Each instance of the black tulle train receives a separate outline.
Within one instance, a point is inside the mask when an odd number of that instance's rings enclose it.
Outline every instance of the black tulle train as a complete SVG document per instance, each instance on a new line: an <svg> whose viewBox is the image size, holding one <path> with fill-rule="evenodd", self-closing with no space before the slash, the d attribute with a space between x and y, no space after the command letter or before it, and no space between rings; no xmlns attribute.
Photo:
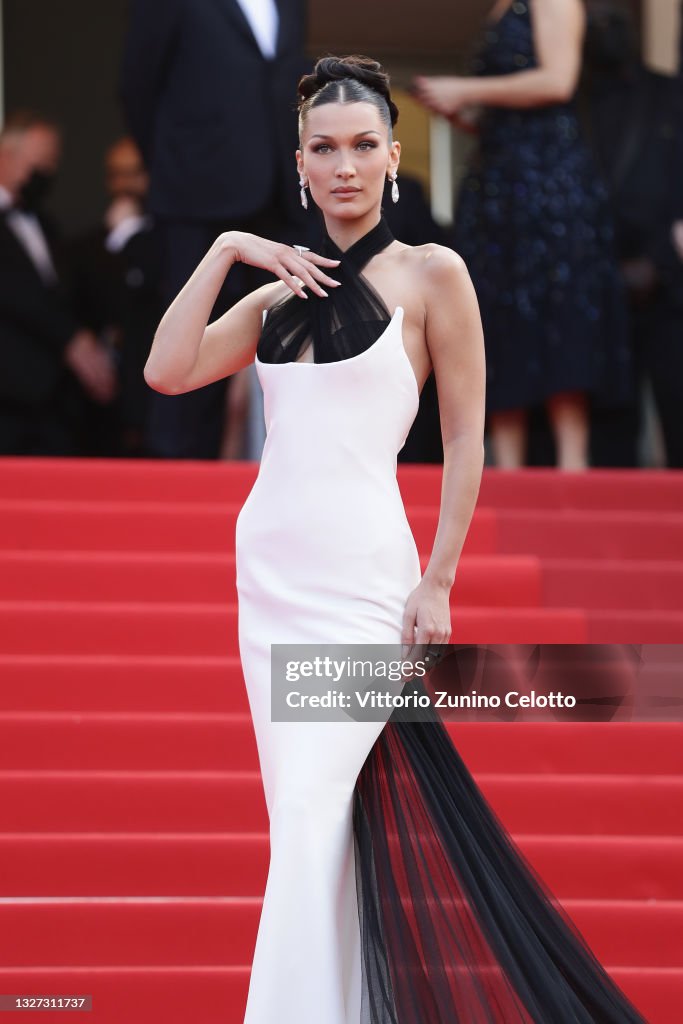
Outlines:
<svg viewBox="0 0 683 1024"><path fill-rule="evenodd" d="M467 769L437 712L431 707L420 711L396 709L375 743L358 778L354 795L354 834L363 966L363 1000L361 1024L644 1024L645 1020L627 999L590 950L574 924L513 841ZM405 690L426 693L423 682L414 679Z"/></svg>

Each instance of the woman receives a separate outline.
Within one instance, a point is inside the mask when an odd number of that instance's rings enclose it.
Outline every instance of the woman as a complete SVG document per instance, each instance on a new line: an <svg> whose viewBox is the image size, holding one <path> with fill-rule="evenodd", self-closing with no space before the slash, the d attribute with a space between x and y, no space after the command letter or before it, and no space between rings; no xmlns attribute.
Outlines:
<svg viewBox="0 0 683 1024"><path fill-rule="evenodd" d="M418 723L357 720L278 721L271 714L271 645L387 645L390 649L446 643L450 637L449 595L478 491L483 464L484 364L481 325L474 292L462 259L435 243L412 248L393 239L380 212L384 181L396 178L401 148L392 131L398 115L380 64L363 57L323 58L300 83L300 148L296 154L303 203L317 203L327 230L321 254L285 246L251 235L229 232L217 240L160 321L146 369L147 382L171 395L202 386L255 361L263 388L267 436L256 482L237 519L236 538L240 650L258 747L270 824L271 860L249 987L245 1024L427 1024L446 1021L589 1021L599 1017L574 1012L589 996L602 1021L640 1021L549 904L487 807L434 712ZM423 574L396 483L396 459L417 410L419 390L433 365L439 393L444 443L442 510L432 552ZM238 258L272 270L279 280L252 293L209 326L206 322L225 274ZM283 697L273 674L273 698Z"/></svg>
<svg viewBox="0 0 683 1024"><path fill-rule="evenodd" d="M568 470L584 470L589 464L589 401L606 408L631 401L633 369L625 307L612 245L613 232L604 189L580 133L573 96L579 74L585 18L582 0L497 0L470 77L417 77L417 95L430 109L472 129L474 110L480 110L479 139L472 165L462 184L453 234L454 244L467 263L481 306L486 341L488 422L494 460L501 468L516 468L525 463L528 409L545 404L554 436L558 467Z"/></svg>

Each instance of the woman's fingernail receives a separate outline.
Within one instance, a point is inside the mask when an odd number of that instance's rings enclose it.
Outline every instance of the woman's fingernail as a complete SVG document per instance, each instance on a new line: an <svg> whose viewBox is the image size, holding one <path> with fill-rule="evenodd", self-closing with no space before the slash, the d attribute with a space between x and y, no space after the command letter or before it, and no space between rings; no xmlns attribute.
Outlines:
<svg viewBox="0 0 683 1024"><path fill-rule="evenodd" d="M325 297L329 297L328 293L323 289L321 287L320 291L321 295L322 295Z"/></svg>

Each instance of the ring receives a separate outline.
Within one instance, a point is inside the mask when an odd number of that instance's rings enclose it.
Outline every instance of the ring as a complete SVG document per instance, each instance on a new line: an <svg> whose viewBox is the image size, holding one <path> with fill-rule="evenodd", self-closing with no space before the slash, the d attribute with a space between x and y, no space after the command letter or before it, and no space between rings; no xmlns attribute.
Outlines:
<svg viewBox="0 0 683 1024"><path fill-rule="evenodd" d="M297 251L300 257L303 256L303 251L310 251L310 248L302 245L294 244L292 247Z"/></svg>
<svg viewBox="0 0 683 1024"><path fill-rule="evenodd" d="M424 657L424 662L430 662L434 661L435 664L439 662L443 657L442 645L432 646L428 645Z"/></svg>

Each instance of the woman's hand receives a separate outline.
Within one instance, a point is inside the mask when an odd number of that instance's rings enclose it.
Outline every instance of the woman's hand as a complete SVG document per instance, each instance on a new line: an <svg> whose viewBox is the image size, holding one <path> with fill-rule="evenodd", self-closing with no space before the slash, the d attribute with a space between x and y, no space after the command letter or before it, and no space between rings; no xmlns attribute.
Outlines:
<svg viewBox="0 0 683 1024"><path fill-rule="evenodd" d="M459 112L450 116L449 120L454 127L467 134L475 136L479 134L479 124L481 120L482 112L482 107L463 107Z"/></svg>
<svg viewBox="0 0 683 1024"><path fill-rule="evenodd" d="M466 108L476 104L474 93L475 83L470 78L453 76L415 76L414 81L414 93L419 102L435 113L448 118L458 114Z"/></svg>
<svg viewBox="0 0 683 1024"><path fill-rule="evenodd" d="M270 271L282 280L294 293L303 298L308 298L304 290L305 285L321 296L328 297L328 293L322 288L320 282L332 287L337 287L341 283L326 275L320 267L337 267L340 261L321 256L311 251L300 252L292 246L272 241L250 233L238 231L229 231L218 238L222 248L227 249L233 254L235 260Z"/></svg>
<svg viewBox="0 0 683 1024"><path fill-rule="evenodd" d="M425 577L421 581L408 597L403 615L402 643L407 650L406 658L411 659L412 649L421 645L448 644L451 635L450 598L450 589Z"/></svg>

